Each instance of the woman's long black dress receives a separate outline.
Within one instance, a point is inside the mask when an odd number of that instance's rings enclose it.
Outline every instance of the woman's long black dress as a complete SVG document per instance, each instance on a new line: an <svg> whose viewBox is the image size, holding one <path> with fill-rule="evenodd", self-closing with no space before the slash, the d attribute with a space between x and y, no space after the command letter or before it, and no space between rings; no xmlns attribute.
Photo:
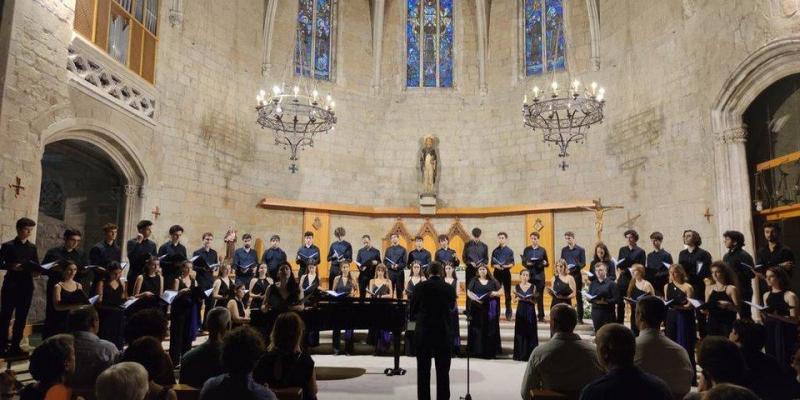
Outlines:
<svg viewBox="0 0 800 400"><path fill-rule="evenodd" d="M515 319L514 342L513 359L520 361L528 361L534 348L538 346L538 336L537 317L534 305L526 301L520 300L517 305ZM515 290L521 297L530 296L527 300L534 301L533 293L535 285L531 284L527 290L523 291L519 285L515 285Z"/></svg>
<svg viewBox="0 0 800 400"><path fill-rule="evenodd" d="M679 288L673 283L669 283L667 288L666 299L672 301L669 306L665 328L665 332L666 336L683 347L687 351L693 367L696 372L695 355L695 347L697 340L697 330L695 316L695 309L691 308L687 309L678 308L675 306L685 306L688 302L686 293Z"/></svg>
<svg viewBox="0 0 800 400"><path fill-rule="evenodd" d="M340 278L333 290L340 294L344 293L342 297L350 297L353 290L353 284L351 280L346 280ZM353 330L345 330L344 336L345 344L345 353L350 354L354 353L353 344ZM341 330L334 330L332 334L333 348L335 354L338 354L341 350Z"/></svg>
<svg viewBox="0 0 800 400"><path fill-rule="evenodd" d="M767 316L765 320L766 337L765 352L774 357L779 361L780 365L786 367L788 371L791 366L792 356L796 350L797 340L797 325L772 317L773 316L788 317L790 314L790 307L785 300L785 291L779 292L769 292L766 301L766 310Z"/></svg>
<svg viewBox="0 0 800 400"><path fill-rule="evenodd" d="M373 329L368 330L368 344L375 345L375 354L387 353L392 342L392 336L390 330ZM388 285L384 284L378 288L370 288L370 290L375 290L374 298L380 298L392 292Z"/></svg>
<svg viewBox="0 0 800 400"><path fill-rule="evenodd" d="M229 299L231 295L231 289L230 285L221 279L217 279L221 282L218 290L217 295L223 297L220 299L216 299L214 307L226 307Z"/></svg>
<svg viewBox="0 0 800 400"><path fill-rule="evenodd" d="M301 279L300 288L303 292L303 302L306 304L312 304L316 302L319 297L319 280L318 276L313 277L311 280L308 275L306 275ZM306 331L305 347L315 347L319 346L319 331Z"/></svg>
<svg viewBox="0 0 800 400"><path fill-rule="evenodd" d="M255 295L263 296L266 293L267 289L270 285L266 278L262 279L257 279L252 289L249 293ZM250 310L259 310L263 303L263 297L252 298L252 300L250 303Z"/></svg>
<svg viewBox="0 0 800 400"><path fill-rule="evenodd" d="M170 349L169 353L174 365L178 365L183 354L190 350L197 333L199 324L197 318L198 314L196 309L197 303L193 298L191 290L180 294L176 296L171 305L170 312ZM191 289L197 286L195 279L191 278L189 286L184 283L183 279L179 279L178 290Z"/></svg>
<svg viewBox="0 0 800 400"><path fill-rule="evenodd" d="M98 336L115 344L119 350L122 350L124 343L123 336L125 321L125 314L121 307L124 302L122 297L124 290L121 281L117 281L118 285L116 289L111 287L110 283L107 281L103 283L102 302L98 310L100 325Z"/></svg>
<svg viewBox="0 0 800 400"><path fill-rule="evenodd" d="M405 337L404 341L405 351L406 355L410 357L416 357L415 330L414 328L415 324L409 321L407 325L407 329L405 332ZM415 286L423 281L421 281L416 284L414 284L412 279L410 279L406 282L405 289L407 298L409 305L411 302L414 294ZM407 322L410 318L410 307L408 307Z"/></svg>
<svg viewBox="0 0 800 400"><path fill-rule="evenodd" d="M631 311L630 327L635 336L638 336L639 332L639 329L635 321L636 309L636 302L641 297L647 294L646 292L637 288L634 283L633 289L630 293L629 297L636 301L632 302L634 303L630 303Z"/></svg>
<svg viewBox="0 0 800 400"><path fill-rule="evenodd" d="M453 336L452 340L453 350L453 355L460 355L460 335L459 314L460 314L457 300L454 309L450 311L451 325L453 328ZM458 281L455 278L450 284L457 295L458 292Z"/></svg>
<svg viewBox="0 0 800 400"><path fill-rule="evenodd" d="M731 297L726 293L725 289L718 291L712 289L708 297L706 302L708 309L707 331L709 335L729 337L728 336L732 330L732 326L737 317L737 312L725 309L719 306L719 301L726 301L733 304Z"/></svg>
<svg viewBox="0 0 800 400"><path fill-rule="evenodd" d="M50 318L44 322L48 327L48 331L51 336L54 335L68 332L68 321L69 311L57 311L54 304L54 309L49 316ZM76 305L89 304L87 297L83 290L77 288L73 291L69 291L61 285L63 284L58 282L57 286L61 286L61 291L60 300L62 305Z"/></svg>
<svg viewBox="0 0 800 400"><path fill-rule="evenodd" d="M470 284L468 289L477 296L484 296L481 303L473 301L470 308L471 319L468 330L468 336L469 350L473 356L482 358L491 359L495 357L501 350L501 345L499 331L499 298L493 297L489 294L500 289L499 284L493 280L488 280L484 285L477 276Z"/></svg>
<svg viewBox="0 0 800 400"><path fill-rule="evenodd" d="M152 308L157 309L166 314L166 307L160 299L162 281L160 275L156 275L151 277L146 276L142 276L143 279L140 288L140 294L142 293L149 292L154 294L154 296L149 298L139 298L125 310L126 315L130 316L141 310Z"/></svg>
<svg viewBox="0 0 800 400"><path fill-rule="evenodd" d="M568 283L560 279L557 274L554 278L552 288L553 292L560 296L568 296L572 294L572 290L569 286ZM571 299L562 299L552 296L551 308L558 304L564 304L571 305Z"/></svg>

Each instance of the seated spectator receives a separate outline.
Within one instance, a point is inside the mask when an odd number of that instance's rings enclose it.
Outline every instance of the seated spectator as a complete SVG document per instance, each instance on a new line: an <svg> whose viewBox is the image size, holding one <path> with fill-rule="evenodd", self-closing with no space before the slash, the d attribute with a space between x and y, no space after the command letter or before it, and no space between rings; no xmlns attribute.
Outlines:
<svg viewBox="0 0 800 400"><path fill-rule="evenodd" d="M31 354L29 367L31 376L37 381L24 387L20 394L20 400L69 400L72 396L71 390L67 387L65 382L75 369L75 363L74 342L72 336L65 334L59 334L50 337L40 344Z"/></svg>
<svg viewBox="0 0 800 400"><path fill-rule="evenodd" d="M584 386L603 375L603 370L598 360L594 345L588 341L581 340L579 336L573 332L577 324L577 314L574 308L566 304L558 304L551 309L550 320L551 339L535 348L530 356L521 389L521 397L528 400L530 389L548 389L564 394L571 399L576 399Z"/></svg>
<svg viewBox="0 0 800 400"><path fill-rule="evenodd" d="M204 343L184 354L181 360L179 382L200 389L209 378L222 374L223 371L220 359L223 339L230 329L231 325L231 317L230 313L226 308L220 307L216 307L210 311L206 317L205 327L208 332L208 340Z"/></svg>
<svg viewBox="0 0 800 400"><path fill-rule="evenodd" d="M703 400L760 400L762 399L750 390L744 387L736 385L723 383L715 386L707 392ZM763 399L772 399L770 398L764 397Z"/></svg>
<svg viewBox="0 0 800 400"><path fill-rule="evenodd" d="M304 324L301 318L294 312L287 312L278 316L271 333L269 350L258 362L253 372L253 379L258 383L266 384L270 388L302 387L303 400L316 400L317 387L314 362L310 356L301 350L301 342L304 332Z"/></svg>
<svg viewBox="0 0 800 400"><path fill-rule="evenodd" d="M758 324L749 320L736 320L733 324L733 328L728 338L738 346L744 359L748 372L747 380L749 389L762 398L779 400L794 398L792 391L794 383L790 376L781 372L781 367L778 361L774 357L763 352L766 336L763 325Z"/></svg>
<svg viewBox="0 0 800 400"><path fill-rule="evenodd" d="M690 391L694 374L694 370L687 352L683 347L666 337L661 331L661 326L665 319L667 311L662 300L653 296L646 296L638 301L636 308L635 320L640 332L636 340L636 351L634 359L634 364L643 370L663 380L669 387L674 399L681 399Z"/></svg>
<svg viewBox="0 0 800 400"><path fill-rule="evenodd" d="M150 336L144 336L134 341L126 350L122 357L122 362L134 362L143 366L148 373L148 393L145 399L152 400L173 400L177 399L176 393L169 387L174 383L174 377L171 383L161 383L156 378L174 374L171 359L162 347L161 342Z"/></svg>
<svg viewBox="0 0 800 400"><path fill-rule="evenodd" d="M166 339L168 322L167 318L160 310L154 309L143 309L133 314L126 324L124 337L127 344L131 344L143 337L149 337L153 338L160 343ZM172 385L176 383L173 371L173 364L168 354L163 351L157 355L167 359L157 361L165 366L160 369L161 374L154 375L152 370L148 369L151 379L160 385ZM130 345L126 350L122 357L123 361L136 361L127 359L126 355L130 349Z"/></svg>
<svg viewBox="0 0 800 400"><path fill-rule="evenodd" d="M669 388L665 382L659 378L643 371L633 363L636 350L635 337L630 329L620 324L613 323L604 325L598 332L595 339L597 347L598 358L607 371L606 375L587 385L582 391L580 399L585 400L610 399L619 400L633 399L666 400L673 399Z"/></svg>
<svg viewBox="0 0 800 400"><path fill-rule="evenodd" d="M263 400L276 400L275 394L266 387L253 381L252 372L256 363L264 351L263 341L259 333L246 325L235 329L226 336L223 343L221 358L223 369L227 372L210 379L203 385L199 398L201 400L225 400L240 399Z"/></svg>
<svg viewBox="0 0 800 400"><path fill-rule="evenodd" d="M124 362L114 365L102 372L97 378L95 386L95 394L97 400L144 400L148 393L148 376L147 372L142 365L132 362Z"/></svg>
<svg viewBox="0 0 800 400"><path fill-rule="evenodd" d="M118 355L118 350L113 343L99 338L97 335L100 325L97 311L92 307L83 307L71 312L68 319L69 328L74 338L74 344L76 367L70 381L71 385L78 387L89 387L93 386L98 375L114 363Z"/></svg>
<svg viewBox="0 0 800 400"><path fill-rule="evenodd" d="M746 364L741 352L737 346L727 338L716 336L708 336L699 343L697 354L697 363L701 370L698 381L698 392L689 393L684 399L691 400L703 399L704 394L716 385L724 383L730 383L735 385L744 386L746 373Z"/></svg>

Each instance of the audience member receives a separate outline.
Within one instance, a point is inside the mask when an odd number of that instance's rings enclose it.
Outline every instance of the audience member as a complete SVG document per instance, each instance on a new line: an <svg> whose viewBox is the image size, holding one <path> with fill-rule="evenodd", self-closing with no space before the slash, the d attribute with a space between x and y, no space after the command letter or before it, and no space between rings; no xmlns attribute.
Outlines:
<svg viewBox="0 0 800 400"><path fill-rule="evenodd" d="M130 344L141 337L148 336L153 337L160 341L164 341L167 335L167 331L168 321L165 315L160 310L154 309L143 309L128 317L125 325L124 338L126 343Z"/></svg>
<svg viewBox="0 0 800 400"><path fill-rule="evenodd" d="M633 363L636 350L635 338L631 330L621 324L613 323L604 325L597 333L596 340L598 358L607 371L606 375L596 380L585 387L581 394L580 400L612 399L617 400L633 399L666 400L672 399L672 395L669 388L665 382L659 378L643 371Z"/></svg>
<svg viewBox="0 0 800 400"><path fill-rule="evenodd" d="M69 328L74 338L74 346L76 366L75 371L70 380L71 385L78 387L89 387L93 386L98 375L115 362L118 355L118 350L114 344L106 340L100 339L97 335L100 326L98 312L92 307L83 307L71 312L68 319Z"/></svg>
<svg viewBox="0 0 800 400"><path fill-rule="evenodd" d="M271 388L301 387L304 400L315 400L317 392L316 376L313 359L306 353L301 350L301 341L304 331L304 324L301 318L294 312L287 312L278 316L271 333L270 344L268 351L258 362L253 372L253 379L258 383L265 384Z"/></svg>
<svg viewBox="0 0 800 400"><path fill-rule="evenodd" d="M571 399L577 398L581 389L589 383L603 375L603 369L599 362L594 345L587 341L581 340L579 336L573 332L577 322L577 314L574 308L566 304L560 304L553 307L550 312L550 319L551 339L535 348L530 356L521 389L521 397L528 400L530 389L547 389L559 392Z"/></svg>
<svg viewBox="0 0 800 400"><path fill-rule="evenodd" d="M223 370L220 359L223 340L225 336L229 331L231 327L231 316L229 311L223 307L216 307L209 312L205 321L205 327L208 332L208 340L204 343L184 354L181 360L179 378L179 382L200 389L209 378L222 374Z"/></svg>
<svg viewBox="0 0 800 400"><path fill-rule="evenodd" d="M688 393L685 400L696 400L703 399L704 392L708 391L715 386L722 383L729 383L744 386L746 373L746 364L741 352L737 346L727 338L716 336L708 336L699 343L697 354L697 363L702 371L699 376L698 383L698 392Z"/></svg>
<svg viewBox="0 0 800 400"><path fill-rule="evenodd" d="M243 326L233 330L224 338L221 358L223 369L227 372L210 379L203 386L199 396L199 400L222 400L241 399L264 400L276 400L275 394L266 387L257 383L253 380L252 373L256 363L264 352L264 345L260 334L248 326Z"/></svg>
<svg viewBox="0 0 800 400"><path fill-rule="evenodd" d="M113 365L101 373L97 378L95 386L95 392L96 400L144 400L148 393L149 384L147 372L142 365L132 362L123 362L118 364Z"/></svg>
<svg viewBox="0 0 800 400"><path fill-rule="evenodd" d="M749 320L735 320L729 339L738 346L744 359L748 372L747 381L748 387L760 397L766 399L773 399L777 400L793 398L792 391L794 384L790 376L781 372L781 366L775 358L763 352L766 334L763 326Z"/></svg>
<svg viewBox="0 0 800 400"><path fill-rule="evenodd" d="M149 400L173 400L177 398L176 393L169 387L174 383L173 368L172 363L170 358L163 348L160 341L150 336L143 336L129 345L122 357L122 361L133 362L141 364L148 371L148 394L146 398ZM167 378L172 376L171 380Z"/></svg>
<svg viewBox="0 0 800 400"><path fill-rule="evenodd" d="M24 387L20 395L20 400L69 400L72 396L71 390L66 385L67 380L75 369L75 361L74 342L72 336L65 334L58 334L48 338L37 347L31 355L29 367L31 376L37 381Z"/></svg>
<svg viewBox="0 0 800 400"><path fill-rule="evenodd" d="M750 390L744 387L736 385L723 383L715 386L707 392L703 400L760 400L763 399ZM764 397L765 400L770 400L773 398Z"/></svg>
<svg viewBox="0 0 800 400"><path fill-rule="evenodd" d="M661 331L661 326L666 317L667 311L663 301L655 296L646 296L639 300L636 307L635 320L640 332L636 340L636 348L634 364L643 370L663 380L668 386L674 398L681 399L690 391L694 374L694 370L686 350L682 347L665 336Z"/></svg>

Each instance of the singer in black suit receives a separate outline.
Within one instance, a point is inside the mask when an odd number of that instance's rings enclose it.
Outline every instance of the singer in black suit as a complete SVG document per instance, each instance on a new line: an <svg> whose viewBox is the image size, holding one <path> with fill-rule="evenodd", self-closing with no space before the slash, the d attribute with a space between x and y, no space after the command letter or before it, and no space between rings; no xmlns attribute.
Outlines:
<svg viewBox="0 0 800 400"><path fill-rule="evenodd" d="M449 382L449 373L451 360L452 336L453 329L459 329L453 326L449 314L456 304L456 294L454 288L443 280L443 265L434 261L429 268L430 279L416 285L410 307L411 319L416 322L416 352L418 371L417 375L418 399L425 400L430 399L430 380L431 358L435 359L436 367L436 382L437 392L436 396L438 400L449 399L450 395Z"/></svg>

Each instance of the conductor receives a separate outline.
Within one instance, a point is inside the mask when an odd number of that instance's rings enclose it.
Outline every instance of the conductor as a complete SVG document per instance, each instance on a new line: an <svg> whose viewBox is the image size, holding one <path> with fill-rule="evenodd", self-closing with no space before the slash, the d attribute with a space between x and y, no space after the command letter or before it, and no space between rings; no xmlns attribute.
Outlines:
<svg viewBox="0 0 800 400"><path fill-rule="evenodd" d="M453 336L451 332L459 327L452 325L450 314L456 305L456 294L454 288L443 280L443 265L437 262L432 262L429 270L430 278L418 284L415 289L410 308L411 320L416 322L416 330L417 383L418 399L427 400L431 398L430 391L431 357L436 361L436 382L437 400L450 399L449 376L452 343L449 342Z"/></svg>

